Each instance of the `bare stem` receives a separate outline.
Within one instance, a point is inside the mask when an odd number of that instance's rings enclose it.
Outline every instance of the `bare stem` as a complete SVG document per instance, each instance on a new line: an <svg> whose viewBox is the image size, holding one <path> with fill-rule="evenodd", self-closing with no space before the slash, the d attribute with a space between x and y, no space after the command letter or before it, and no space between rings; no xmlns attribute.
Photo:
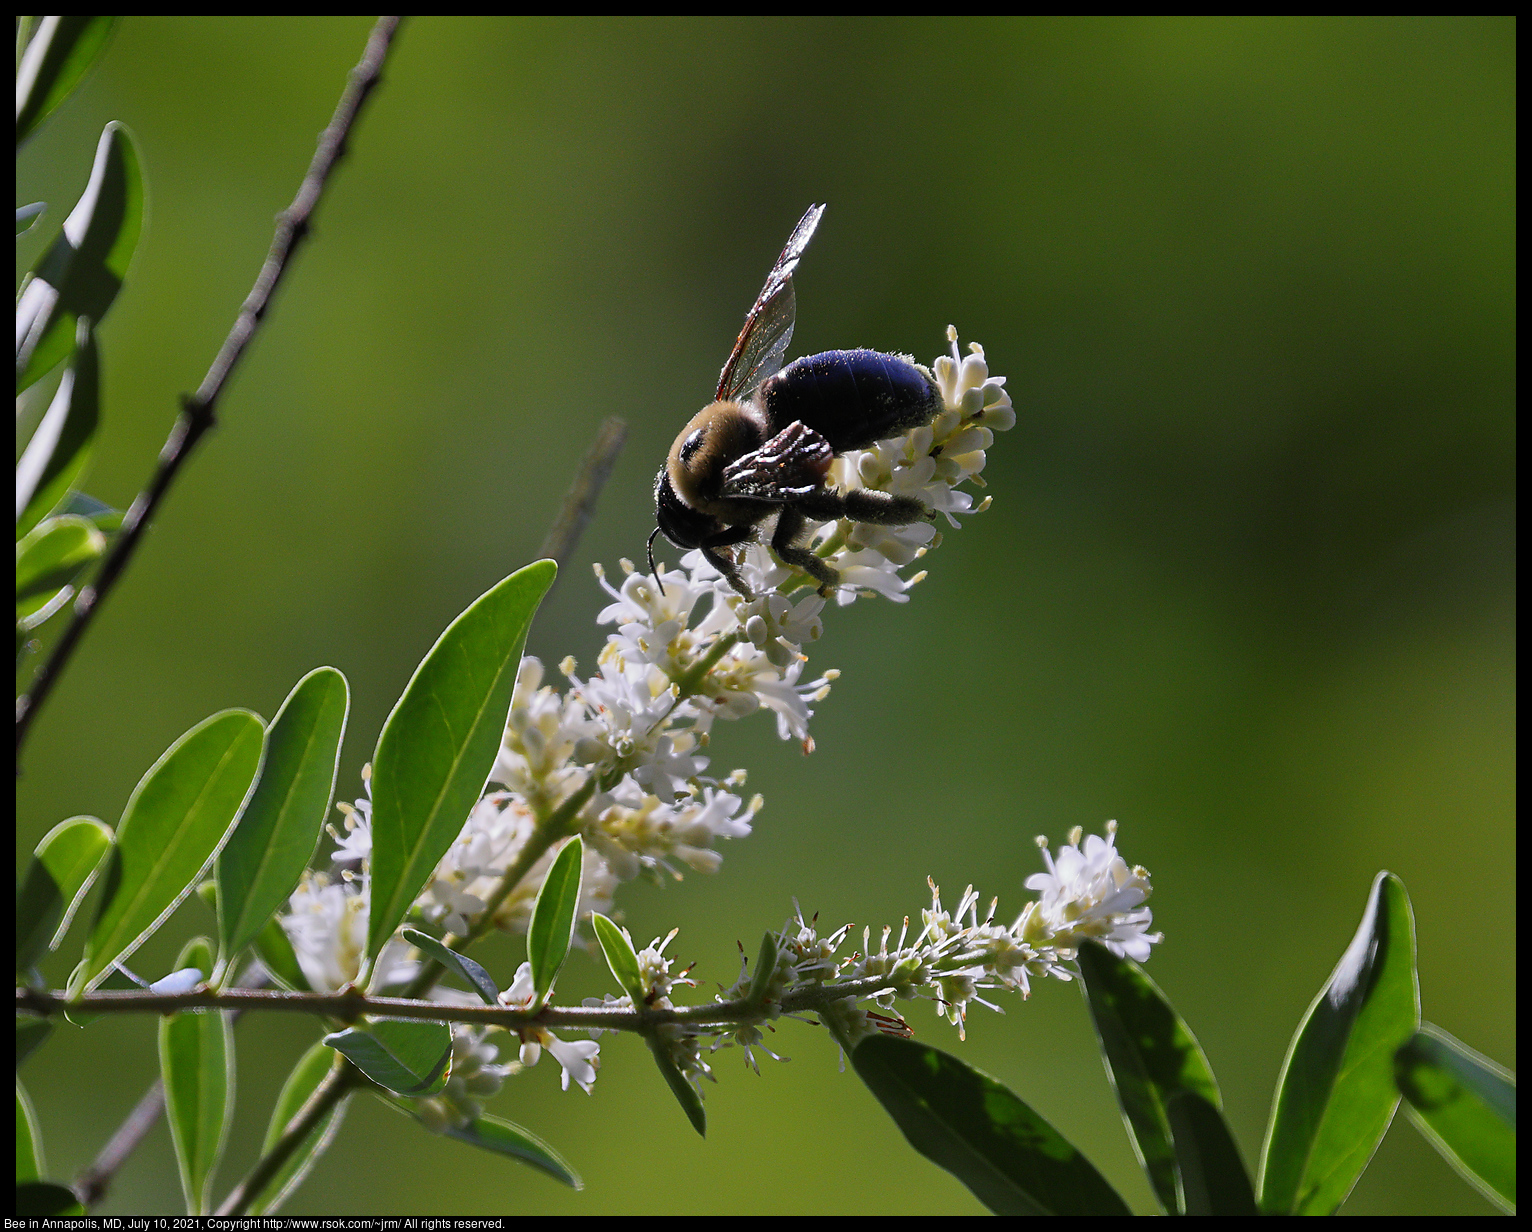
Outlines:
<svg viewBox="0 0 1532 1232"><path fill-rule="evenodd" d="M545 1005L533 1011L488 1005L462 1005L403 997L372 996L353 989L334 993L290 992L281 990L204 987L181 993L157 993L141 990L97 990L70 1000L63 991L17 988L16 1012L50 1018L70 1009L95 1015L130 1013L164 1014L187 1010L210 1009L301 1013L350 1023L365 1015L500 1027L513 1032L529 1027L585 1029L598 1028L642 1033L658 1022L724 1027L762 1021L762 1006L745 998L669 1009L645 1008L642 1013L624 1008ZM812 984L789 990L777 1006L784 1013L811 1011L840 999L871 996L889 988L888 978L880 976L836 983Z"/></svg>
<svg viewBox="0 0 1532 1232"><path fill-rule="evenodd" d="M72 1187L82 1207L88 1209L104 1198L115 1175L157 1122L166 1104L162 1080L156 1078L89 1166L78 1175Z"/></svg>
<svg viewBox="0 0 1532 1232"><path fill-rule="evenodd" d="M583 459L565 498L559 514L544 540L540 556L553 559L559 564L561 574L594 510L599 495L609 477L626 439L627 425L621 418L609 415L600 426L596 438Z"/></svg>
<svg viewBox="0 0 1532 1232"><path fill-rule="evenodd" d="M365 101L380 81L385 58L401 18L380 16L372 30L363 56L351 73L331 121L319 137L316 153L291 205L278 216L273 242L258 276L231 329L196 393L182 398L182 408L159 455L157 470L126 514L112 550L92 583L82 588L74 604L71 621L25 692L16 701L16 745L18 757L33 719L59 679L102 602L130 563L141 537L182 466L202 436L214 425L216 405L233 371L256 332L299 244L309 235L313 215L334 168L345 153L350 132Z"/></svg>
<svg viewBox="0 0 1532 1232"><path fill-rule="evenodd" d="M279 1139L265 1152L252 1169L231 1191L217 1210L217 1215L236 1215L244 1213L291 1156L330 1112L352 1091L366 1084L366 1078L348 1062L343 1060L319 1084L299 1111L284 1129Z"/></svg>

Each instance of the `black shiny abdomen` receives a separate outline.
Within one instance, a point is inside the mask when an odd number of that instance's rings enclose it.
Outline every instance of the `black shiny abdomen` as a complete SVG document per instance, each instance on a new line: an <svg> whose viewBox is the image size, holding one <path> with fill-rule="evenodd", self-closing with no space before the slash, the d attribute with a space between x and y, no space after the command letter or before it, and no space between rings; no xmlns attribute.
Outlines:
<svg viewBox="0 0 1532 1232"><path fill-rule="evenodd" d="M861 448L933 420L942 407L940 394L931 378L910 363L895 356L864 349L825 352L795 360L761 385L756 396L766 411L772 434L798 420L824 437L835 452Z"/></svg>

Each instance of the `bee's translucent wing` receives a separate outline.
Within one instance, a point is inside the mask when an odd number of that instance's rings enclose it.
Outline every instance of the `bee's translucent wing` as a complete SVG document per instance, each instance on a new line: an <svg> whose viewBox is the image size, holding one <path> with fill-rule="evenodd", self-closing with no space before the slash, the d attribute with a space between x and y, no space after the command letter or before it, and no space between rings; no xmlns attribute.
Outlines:
<svg viewBox="0 0 1532 1232"><path fill-rule="evenodd" d="M746 396L780 368L792 335L796 309L791 277L822 216L825 205L813 205L799 221L747 316L745 324L721 373L716 395L720 399L735 399Z"/></svg>

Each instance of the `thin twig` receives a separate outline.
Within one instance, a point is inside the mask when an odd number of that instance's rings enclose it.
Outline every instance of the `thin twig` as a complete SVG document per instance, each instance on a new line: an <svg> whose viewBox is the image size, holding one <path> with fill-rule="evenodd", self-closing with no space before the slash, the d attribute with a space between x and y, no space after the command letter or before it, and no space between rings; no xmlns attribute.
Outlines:
<svg viewBox="0 0 1532 1232"><path fill-rule="evenodd" d="M125 515L114 546L93 583L83 588L75 602L71 622L24 694L16 701L17 747L18 757L33 718L67 665L92 618L132 558L142 534L178 472L204 433L215 423L215 408L226 384L260 324L299 244L309 235L313 215L332 171L345 153L349 134L365 101L380 81L383 64L401 18L380 17L372 30L362 58L351 72L330 124L319 136L316 153L291 205L278 216L273 242L260 272L229 333L196 393L182 398L182 409L161 451L156 472Z"/></svg>
<svg viewBox="0 0 1532 1232"><path fill-rule="evenodd" d="M609 477L625 441L627 430L626 422L614 415L604 420L591 447L584 457L564 500L563 505L542 546L539 556L557 561L562 573L580 536L593 513L597 499Z"/></svg>
<svg viewBox="0 0 1532 1232"><path fill-rule="evenodd" d="M140 1099L89 1166L78 1174L72 1186L82 1206L87 1209L104 1199L114 1177L158 1121L165 1108L163 1081L157 1076ZM257 965L251 969L260 972L250 983L237 986L254 989L266 988L270 977ZM245 1011L241 1009L231 1012L231 1023L239 1020Z"/></svg>
<svg viewBox="0 0 1532 1232"><path fill-rule="evenodd" d="M115 1175L158 1121L166 1105L162 1080L156 1078L90 1165L78 1175L72 1187L82 1207L88 1210L104 1198Z"/></svg>
<svg viewBox="0 0 1532 1232"><path fill-rule="evenodd" d="M158 993L140 990L96 990L71 999L62 991L19 987L16 992L16 1012L49 1017L73 1010L94 1015L122 1013L168 1013L204 1009L287 1012L319 1016L350 1023L366 1015L502 1027L513 1032L529 1027L647 1031L656 1023L677 1023L698 1026L729 1026L761 1019L762 1006L741 998L666 1009L544 1005L534 1010L484 1004L468 1004L366 994L356 989L326 993L227 988L220 991L206 986L186 992ZM814 1011L833 1001L872 996L891 988L886 976L874 976L840 982L806 985L787 991L775 1004L783 1012Z"/></svg>
<svg viewBox="0 0 1532 1232"><path fill-rule="evenodd" d="M333 1109L337 1108L352 1091L367 1084L367 1079L348 1061L344 1061L324 1077L270 1149L265 1151L254 1167L231 1191L217 1209L216 1214L226 1216L243 1214L277 1174L295 1151Z"/></svg>

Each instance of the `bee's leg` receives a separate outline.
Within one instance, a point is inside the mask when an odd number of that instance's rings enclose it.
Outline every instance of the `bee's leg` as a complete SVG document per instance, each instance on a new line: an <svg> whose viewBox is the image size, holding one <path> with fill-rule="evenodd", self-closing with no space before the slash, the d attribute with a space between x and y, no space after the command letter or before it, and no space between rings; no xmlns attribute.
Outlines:
<svg viewBox="0 0 1532 1232"><path fill-rule="evenodd" d="M839 573L810 550L796 545L796 541L803 533L806 523L804 515L794 506L786 505L781 509L771 542L771 547L784 562L809 574L819 582L819 593L825 597L839 582Z"/></svg>
<svg viewBox="0 0 1532 1232"><path fill-rule="evenodd" d="M931 509L916 498L867 489L854 489L843 493L833 489L807 494L796 502L798 508L810 517L822 521L843 518L858 522L892 525L904 525L928 519L933 515Z"/></svg>
<svg viewBox="0 0 1532 1232"><path fill-rule="evenodd" d="M755 596L741 576L735 563L712 549L719 547L732 546L750 539L751 528L747 526L732 528L711 537L699 547L704 559L724 577L736 591L747 600L753 600Z"/></svg>

